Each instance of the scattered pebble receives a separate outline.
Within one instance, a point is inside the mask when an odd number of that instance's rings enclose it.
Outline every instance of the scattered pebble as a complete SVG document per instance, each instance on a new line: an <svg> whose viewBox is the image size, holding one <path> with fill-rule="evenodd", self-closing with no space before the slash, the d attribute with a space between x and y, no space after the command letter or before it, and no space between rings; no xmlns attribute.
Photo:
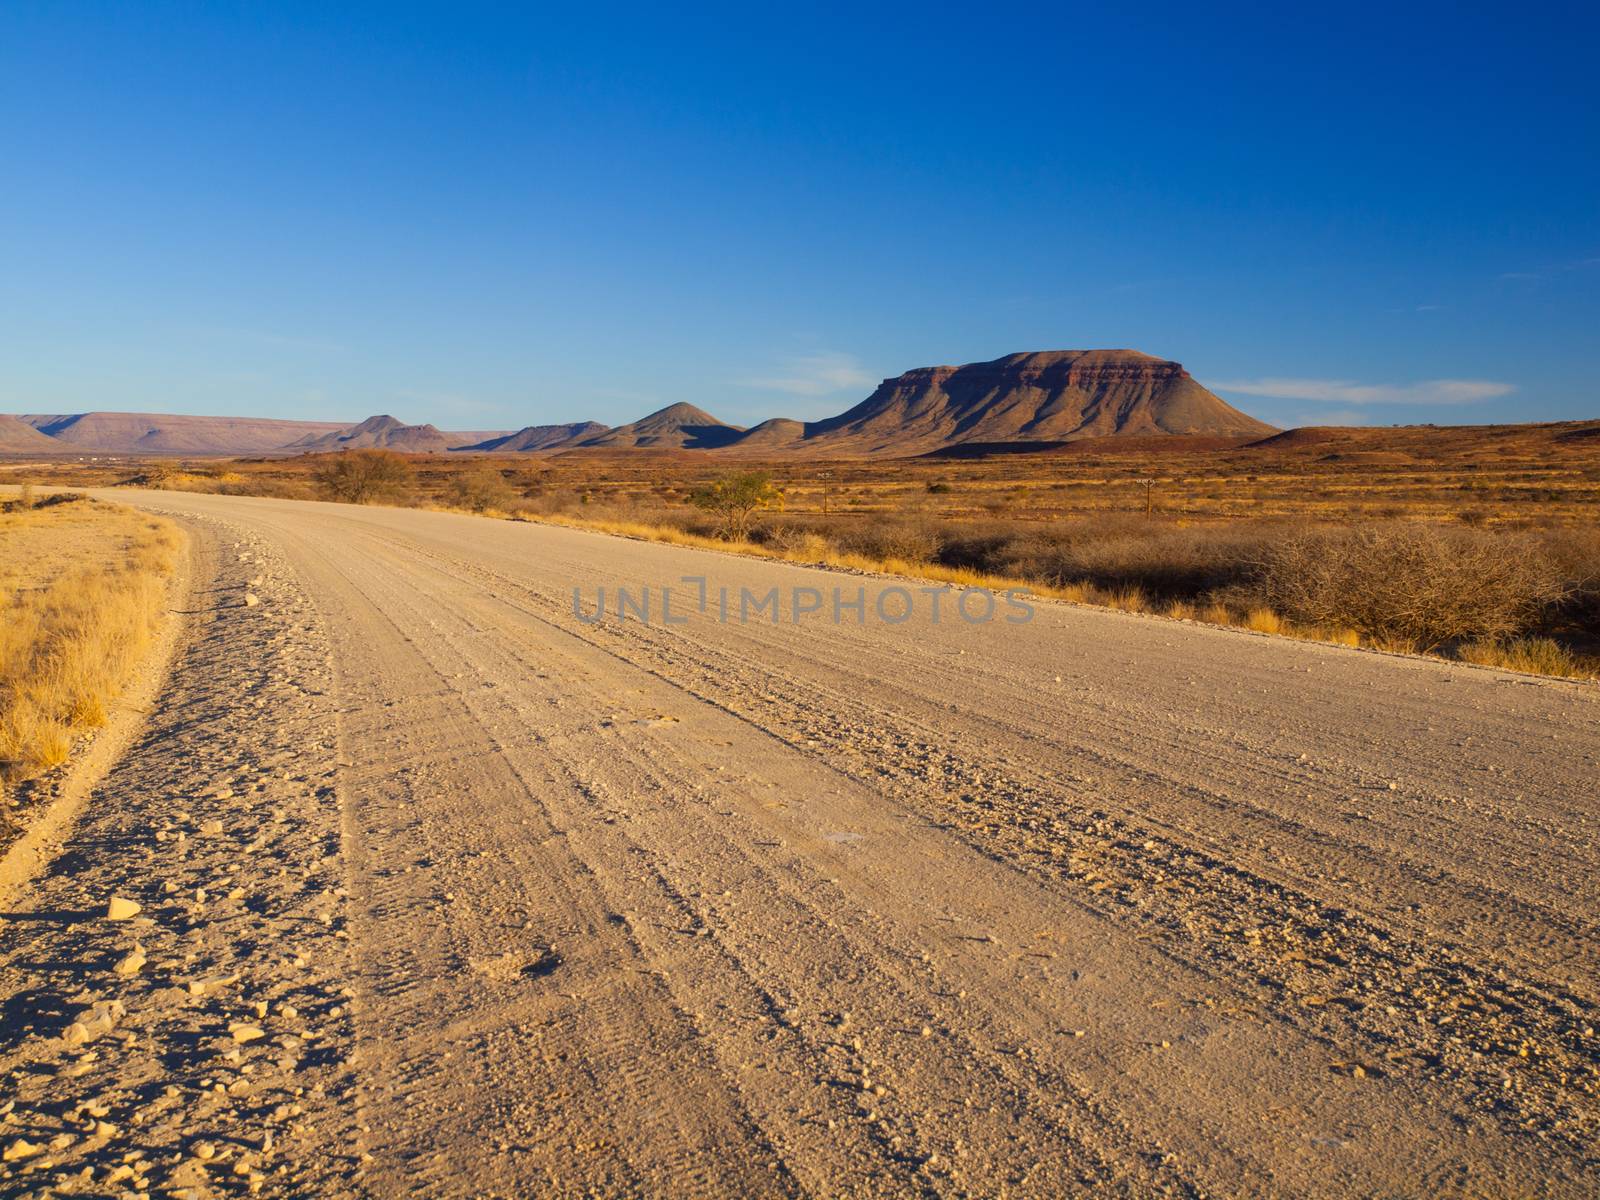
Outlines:
<svg viewBox="0 0 1600 1200"><path fill-rule="evenodd" d="M136 902L119 896L113 896L108 901L105 916L108 921L120 921L130 919L142 911L142 906Z"/></svg>
<svg viewBox="0 0 1600 1200"><path fill-rule="evenodd" d="M114 972L121 976L130 976L139 972L146 964L148 960L142 947L137 945L115 964L113 968Z"/></svg>

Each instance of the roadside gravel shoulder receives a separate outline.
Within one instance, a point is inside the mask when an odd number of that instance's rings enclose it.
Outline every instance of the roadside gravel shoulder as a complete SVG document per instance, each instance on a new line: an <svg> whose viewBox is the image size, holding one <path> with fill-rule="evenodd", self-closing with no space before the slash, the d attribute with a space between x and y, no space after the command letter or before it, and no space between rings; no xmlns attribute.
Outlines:
<svg viewBox="0 0 1600 1200"><path fill-rule="evenodd" d="M57 853L32 881L15 885L0 921L0 1191L8 1195L114 1195L155 1190L175 1196L348 1194L359 1189L340 817L335 786L336 718L328 640L317 611L271 544L209 517L187 520L194 541L189 598L168 677L120 760L86 796ZM106 916L113 898L137 905L137 913L113 921Z"/></svg>

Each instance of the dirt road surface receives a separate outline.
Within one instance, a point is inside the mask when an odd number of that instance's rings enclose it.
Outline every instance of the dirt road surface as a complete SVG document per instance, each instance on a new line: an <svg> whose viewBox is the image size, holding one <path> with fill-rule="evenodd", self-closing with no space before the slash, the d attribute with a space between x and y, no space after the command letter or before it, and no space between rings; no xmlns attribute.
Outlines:
<svg viewBox="0 0 1600 1200"><path fill-rule="evenodd" d="M93 1190L113 1175L159 1193L480 1196L1579 1196L1600 1189L1600 938L1600 700L1594 687L1044 603L1027 623L960 620L955 596L910 592L913 616L895 624L888 581L465 515L137 492L118 497L181 518L195 539L191 625L140 741L91 797L63 859L6 905L6 1147L26 1141L5 1186ZM651 621L585 620L619 586L653 590ZM62 1035L96 1005L116 1004L115 1030L84 1047ZM137 929L91 919L110 891L144 905ZM738 621L738 593L777 587L780 613ZM794 620L793 588L819 588L823 611ZM125 976L107 968L137 940L150 962ZM867 608L831 613L833 588Z"/></svg>

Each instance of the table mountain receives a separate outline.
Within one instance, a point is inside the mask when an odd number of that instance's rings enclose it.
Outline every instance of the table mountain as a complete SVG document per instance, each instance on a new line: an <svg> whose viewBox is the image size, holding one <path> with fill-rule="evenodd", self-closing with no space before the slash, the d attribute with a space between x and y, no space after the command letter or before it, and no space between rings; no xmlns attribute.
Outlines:
<svg viewBox="0 0 1600 1200"><path fill-rule="evenodd" d="M839 416L807 424L802 441L791 445L808 453L913 454L968 442L992 443L1062 441L1092 437L1174 434L1261 437L1275 429L1237 410L1196 382L1180 364L1131 350L1018 352L989 362L917 369L887 380L866 400Z"/></svg>

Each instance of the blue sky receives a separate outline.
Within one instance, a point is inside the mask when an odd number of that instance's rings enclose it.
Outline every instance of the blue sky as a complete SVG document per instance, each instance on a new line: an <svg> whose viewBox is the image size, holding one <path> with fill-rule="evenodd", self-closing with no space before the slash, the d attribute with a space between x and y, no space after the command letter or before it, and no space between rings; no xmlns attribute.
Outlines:
<svg viewBox="0 0 1600 1200"><path fill-rule="evenodd" d="M1279 6L1109 6L567 7L448 5L42 4L11 0L0 23L0 411L64 412L98 408L358 419L379 410L449 428L501 428L585 417L614 423L683 399L737 422L836 413L900 370L1034 349L1127 346L1181 361L1204 383L1276 424L1557 419L1600 416L1600 94L1592 59L1600 22L1594 6L1346 5L1305 18Z"/></svg>

